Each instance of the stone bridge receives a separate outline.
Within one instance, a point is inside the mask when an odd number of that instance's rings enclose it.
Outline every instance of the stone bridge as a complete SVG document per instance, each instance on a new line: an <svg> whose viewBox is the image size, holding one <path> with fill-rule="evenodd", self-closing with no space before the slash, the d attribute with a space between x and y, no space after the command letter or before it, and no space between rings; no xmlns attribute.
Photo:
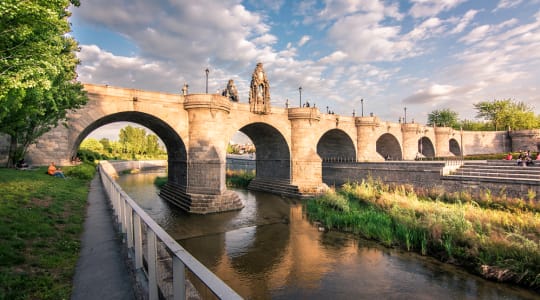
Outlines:
<svg viewBox="0 0 540 300"><path fill-rule="evenodd" d="M86 84L84 89L88 92L89 102L85 107L69 113L67 124L60 125L43 136L28 152L28 160L34 164L46 164L52 160L64 166L70 163L70 158L76 154L80 144L93 130L112 122L127 121L137 123L150 129L160 137L167 149L169 176L164 195L170 201L186 210L197 213L207 213L241 208L242 204L237 195L226 188L225 179L227 145L236 132L241 131L252 140L256 148L256 178L251 182L271 192L281 185L293 187L301 196L319 193L326 187L322 180L322 161L359 161L414 160L419 152L428 157L458 156L462 153L489 153L509 151L505 132L464 132L445 127L428 127L413 123L394 123L381 121L375 116L344 116L322 113L316 107L270 107L268 101L263 112L254 110L252 104L231 101L230 97L214 94L168 94L100 85Z"/></svg>

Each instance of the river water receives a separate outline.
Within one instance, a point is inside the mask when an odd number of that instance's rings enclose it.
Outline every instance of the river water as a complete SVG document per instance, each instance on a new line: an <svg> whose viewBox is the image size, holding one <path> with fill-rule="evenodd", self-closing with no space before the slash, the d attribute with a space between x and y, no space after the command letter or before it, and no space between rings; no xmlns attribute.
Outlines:
<svg viewBox="0 0 540 300"><path fill-rule="evenodd" d="M174 238L200 261L242 296L249 299L416 299L540 299L540 295L526 290L491 282L467 273L457 268L426 257L383 247L371 241L360 239L349 234L321 231L307 220L300 200L289 199L264 193L237 190L246 207L239 211L207 215L190 215L172 207L160 198L153 183L156 176L165 176L165 173L141 173L122 176L117 181L127 193Z"/></svg>

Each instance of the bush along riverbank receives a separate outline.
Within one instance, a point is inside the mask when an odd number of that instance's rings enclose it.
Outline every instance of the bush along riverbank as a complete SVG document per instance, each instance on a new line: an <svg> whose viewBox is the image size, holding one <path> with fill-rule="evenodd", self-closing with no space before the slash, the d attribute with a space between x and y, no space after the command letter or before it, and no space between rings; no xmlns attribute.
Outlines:
<svg viewBox="0 0 540 300"><path fill-rule="evenodd" d="M434 191L427 191L420 196L410 187L403 186L391 187L372 180L359 183L346 184L338 191L331 191L306 203L307 212L310 220L322 222L327 228L355 233L366 238L380 241L384 245L435 257L443 261L459 265L488 279L518 284L540 292L540 216L538 203L526 200L506 199L493 199L487 190L480 201L474 201L469 195L462 193L447 194Z"/></svg>
<svg viewBox="0 0 540 300"><path fill-rule="evenodd" d="M228 187L241 188L247 188L252 179L255 178L255 172L251 171L239 170L236 171L228 170L226 172L226 186Z"/></svg>
<svg viewBox="0 0 540 300"><path fill-rule="evenodd" d="M236 171L228 170L226 172L226 186L236 188L247 188L250 182L255 176L255 172L249 171L240 170ZM167 177L162 177L158 176L154 181L155 186L160 188L167 183Z"/></svg>
<svg viewBox="0 0 540 300"><path fill-rule="evenodd" d="M69 299L72 291L72 280L80 250L80 237L82 233L90 179L95 175L95 165L83 163L77 166L62 168L68 178L66 180L45 174L48 168L44 167L24 171L0 168L0 248L0 299Z"/></svg>

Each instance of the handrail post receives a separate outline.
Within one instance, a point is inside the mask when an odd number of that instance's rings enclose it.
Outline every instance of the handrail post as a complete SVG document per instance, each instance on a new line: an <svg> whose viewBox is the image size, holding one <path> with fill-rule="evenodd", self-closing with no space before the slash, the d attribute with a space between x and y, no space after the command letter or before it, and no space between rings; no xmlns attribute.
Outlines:
<svg viewBox="0 0 540 300"><path fill-rule="evenodd" d="M156 236L154 232L149 228L147 230L147 252L148 258L147 256L148 270L148 278L149 300L158 300L159 296L158 294L157 273L157 253Z"/></svg>
<svg viewBox="0 0 540 300"><path fill-rule="evenodd" d="M186 299L185 280L185 266L179 258L173 255L173 296L174 300L182 300Z"/></svg>
<svg viewBox="0 0 540 300"><path fill-rule="evenodd" d="M128 204L127 207L126 219L127 239L127 245L128 249L132 249L134 244L133 239L133 225L134 227L133 220L133 210Z"/></svg>
<svg viewBox="0 0 540 300"><path fill-rule="evenodd" d="M141 223L141 219L139 215L135 213L134 218L134 241L135 263L135 269L137 270L143 267L142 248L142 238Z"/></svg>

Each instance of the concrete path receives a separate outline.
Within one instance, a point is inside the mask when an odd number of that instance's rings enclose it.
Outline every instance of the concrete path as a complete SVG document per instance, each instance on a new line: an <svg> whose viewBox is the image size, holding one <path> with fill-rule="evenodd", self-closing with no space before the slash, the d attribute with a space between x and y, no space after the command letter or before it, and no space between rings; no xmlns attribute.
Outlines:
<svg viewBox="0 0 540 300"><path fill-rule="evenodd" d="M112 212L108 204L108 200L102 186L98 175L96 175L91 183L88 199L87 213L82 238L81 253L76 267L73 285L72 300L135 299L134 282L125 261L122 251L122 242L113 223Z"/></svg>

